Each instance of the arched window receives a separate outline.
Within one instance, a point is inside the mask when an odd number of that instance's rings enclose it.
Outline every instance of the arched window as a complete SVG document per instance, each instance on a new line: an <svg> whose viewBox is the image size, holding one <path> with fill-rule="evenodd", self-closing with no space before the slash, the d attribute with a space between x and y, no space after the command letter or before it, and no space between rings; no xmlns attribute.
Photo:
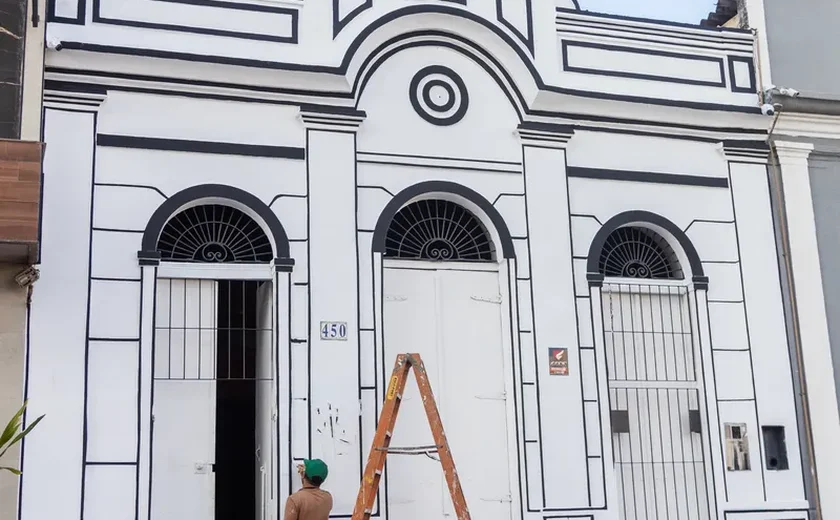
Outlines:
<svg viewBox="0 0 840 520"><path fill-rule="evenodd" d="M162 260L215 263L247 263L270 262L273 256L273 248L263 229L250 217L240 210L229 206L210 204L191 207L177 214L165 224L158 240L157 248Z"/></svg>
<svg viewBox="0 0 840 520"><path fill-rule="evenodd" d="M613 231L606 240L600 254L599 265L599 272L607 277L615 277L649 279L683 279L683 273L676 254L674 250L664 238L650 229L639 227L622 227Z"/></svg>
<svg viewBox="0 0 840 520"><path fill-rule="evenodd" d="M392 258L446 261L494 261L493 243L487 230L478 218L459 204L445 200L432 199L414 202L401 209L393 218L387 231L386 240L385 257Z"/></svg>

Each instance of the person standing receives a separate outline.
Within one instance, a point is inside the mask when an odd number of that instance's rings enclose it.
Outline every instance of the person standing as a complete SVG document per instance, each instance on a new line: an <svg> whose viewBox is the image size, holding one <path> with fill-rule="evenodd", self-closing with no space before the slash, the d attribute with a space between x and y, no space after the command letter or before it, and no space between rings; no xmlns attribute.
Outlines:
<svg viewBox="0 0 840 520"><path fill-rule="evenodd" d="M297 468L302 481L302 488L288 497L285 508L284 520L328 520L333 504L333 500L331 494L320 487L326 479L328 474L328 465L319 459L305 460Z"/></svg>

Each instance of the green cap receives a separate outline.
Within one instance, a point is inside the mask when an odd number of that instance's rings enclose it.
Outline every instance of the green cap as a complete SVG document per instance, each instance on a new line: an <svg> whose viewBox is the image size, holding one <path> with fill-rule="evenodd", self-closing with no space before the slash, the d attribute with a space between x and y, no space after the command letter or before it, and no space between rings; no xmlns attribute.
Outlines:
<svg viewBox="0 0 840 520"><path fill-rule="evenodd" d="M303 461L304 465L304 473L307 479L311 481L314 484L318 485L327 479L328 472L328 465L319 459L314 459L310 460L308 459Z"/></svg>

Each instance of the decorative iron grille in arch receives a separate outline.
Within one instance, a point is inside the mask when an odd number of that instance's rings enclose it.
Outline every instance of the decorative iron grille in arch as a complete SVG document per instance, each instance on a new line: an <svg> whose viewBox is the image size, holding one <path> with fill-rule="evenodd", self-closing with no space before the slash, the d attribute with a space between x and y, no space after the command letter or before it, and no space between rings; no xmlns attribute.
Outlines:
<svg viewBox="0 0 840 520"><path fill-rule="evenodd" d="M675 251L663 237L649 229L638 227L621 227L612 232L606 240L600 254L599 269L604 276L613 277L648 279L683 279L683 274Z"/></svg>
<svg viewBox="0 0 840 520"><path fill-rule="evenodd" d="M164 227L158 240L157 248L162 260L214 263L247 263L270 262L273 256L273 248L263 229L250 217L238 209L222 205L211 204L191 207L175 215Z"/></svg>
<svg viewBox="0 0 840 520"><path fill-rule="evenodd" d="M486 229L477 217L460 205L446 200L433 199L418 201L410 204L399 211L392 220L386 236L386 257L395 258L446 261L494 261L493 243Z"/></svg>

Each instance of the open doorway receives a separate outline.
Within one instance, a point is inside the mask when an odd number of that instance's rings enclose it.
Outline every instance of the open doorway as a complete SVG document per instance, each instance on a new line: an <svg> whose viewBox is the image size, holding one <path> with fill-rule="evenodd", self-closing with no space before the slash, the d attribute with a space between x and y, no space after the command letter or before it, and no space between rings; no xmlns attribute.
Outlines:
<svg viewBox="0 0 840 520"><path fill-rule="evenodd" d="M272 289L270 281L162 279L158 281L155 322L152 470L152 520L171 520L189 518L199 520L261 520L271 517L275 443L274 407Z"/></svg>

